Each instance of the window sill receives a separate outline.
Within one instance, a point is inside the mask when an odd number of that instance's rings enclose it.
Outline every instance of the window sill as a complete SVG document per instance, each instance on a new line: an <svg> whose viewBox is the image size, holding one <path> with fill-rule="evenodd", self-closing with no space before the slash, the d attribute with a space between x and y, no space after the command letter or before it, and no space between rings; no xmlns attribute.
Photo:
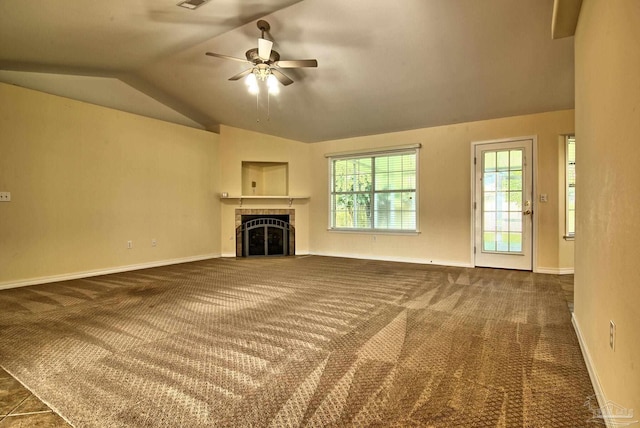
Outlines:
<svg viewBox="0 0 640 428"><path fill-rule="evenodd" d="M574 241L575 239L575 235L566 235L562 237L564 238L563 239L567 241Z"/></svg>

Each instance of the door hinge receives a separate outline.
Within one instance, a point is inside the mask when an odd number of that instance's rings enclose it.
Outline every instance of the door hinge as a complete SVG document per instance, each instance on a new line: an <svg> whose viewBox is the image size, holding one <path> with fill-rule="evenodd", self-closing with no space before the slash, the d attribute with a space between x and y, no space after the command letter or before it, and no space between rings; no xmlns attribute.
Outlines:
<svg viewBox="0 0 640 428"><path fill-rule="evenodd" d="M477 202L474 202L474 209L477 209Z"/></svg>
<svg viewBox="0 0 640 428"><path fill-rule="evenodd" d="M476 254L476 248L474 245L474 254Z"/></svg>
<svg viewBox="0 0 640 428"><path fill-rule="evenodd" d="M474 157L474 165L478 164L477 163L477 159L478 158Z"/></svg>

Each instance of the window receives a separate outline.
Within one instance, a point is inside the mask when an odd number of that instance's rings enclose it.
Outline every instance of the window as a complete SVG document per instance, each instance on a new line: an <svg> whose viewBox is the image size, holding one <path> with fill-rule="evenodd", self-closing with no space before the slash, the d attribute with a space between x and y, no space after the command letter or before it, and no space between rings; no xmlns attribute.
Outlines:
<svg viewBox="0 0 640 428"><path fill-rule="evenodd" d="M482 244L482 252L523 254L523 210L529 209L527 204L523 204L523 195L527 194L525 190L525 179L523 179L525 164L525 147L516 147L494 150L482 150Z"/></svg>
<svg viewBox="0 0 640 428"><path fill-rule="evenodd" d="M565 238L573 238L575 235L575 196L576 174L576 163L575 140L575 136L571 135L566 137L566 202L566 219Z"/></svg>
<svg viewBox="0 0 640 428"><path fill-rule="evenodd" d="M330 229L385 231L417 231L417 148L391 152L330 157L331 178L330 189Z"/></svg>

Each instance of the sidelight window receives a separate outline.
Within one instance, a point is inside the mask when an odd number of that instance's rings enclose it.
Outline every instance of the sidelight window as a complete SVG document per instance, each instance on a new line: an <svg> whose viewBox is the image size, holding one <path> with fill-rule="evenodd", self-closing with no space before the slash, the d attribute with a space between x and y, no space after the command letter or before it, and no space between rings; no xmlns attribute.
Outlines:
<svg viewBox="0 0 640 428"><path fill-rule="evenodd" d="M573 238L575 235L575 220L576 196L575 192L576 180L576 157L575 136L571 135L566 137L566 197L565 201L566 211L566 219L565 238Z"/></svg>

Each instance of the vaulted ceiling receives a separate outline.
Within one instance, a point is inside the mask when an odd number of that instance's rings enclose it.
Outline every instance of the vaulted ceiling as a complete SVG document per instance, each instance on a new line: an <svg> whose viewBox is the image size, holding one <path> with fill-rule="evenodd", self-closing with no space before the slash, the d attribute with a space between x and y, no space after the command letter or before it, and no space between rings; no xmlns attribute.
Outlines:
<svg viewBox="0 0 640 428"><path fill-rule="evenodd" d="M0 81L198 128L215 131L223 124L306 142L310 142L556 110L573 107L573 38L551 40L552 0L402 0L394 2L379 0L211 0L194 11L178 7L175 0L111 0L107 1L33 0L18 2L0 1ZM283 59L317 58L319 67L285 71L296 83L281 88L279 95L250 95L241 81L228 81L229 77L247 68L247 64L205 56L207 51L243 58L246 51L257 46L257 19L265 19L272 25L268 36Z"/></svg>

